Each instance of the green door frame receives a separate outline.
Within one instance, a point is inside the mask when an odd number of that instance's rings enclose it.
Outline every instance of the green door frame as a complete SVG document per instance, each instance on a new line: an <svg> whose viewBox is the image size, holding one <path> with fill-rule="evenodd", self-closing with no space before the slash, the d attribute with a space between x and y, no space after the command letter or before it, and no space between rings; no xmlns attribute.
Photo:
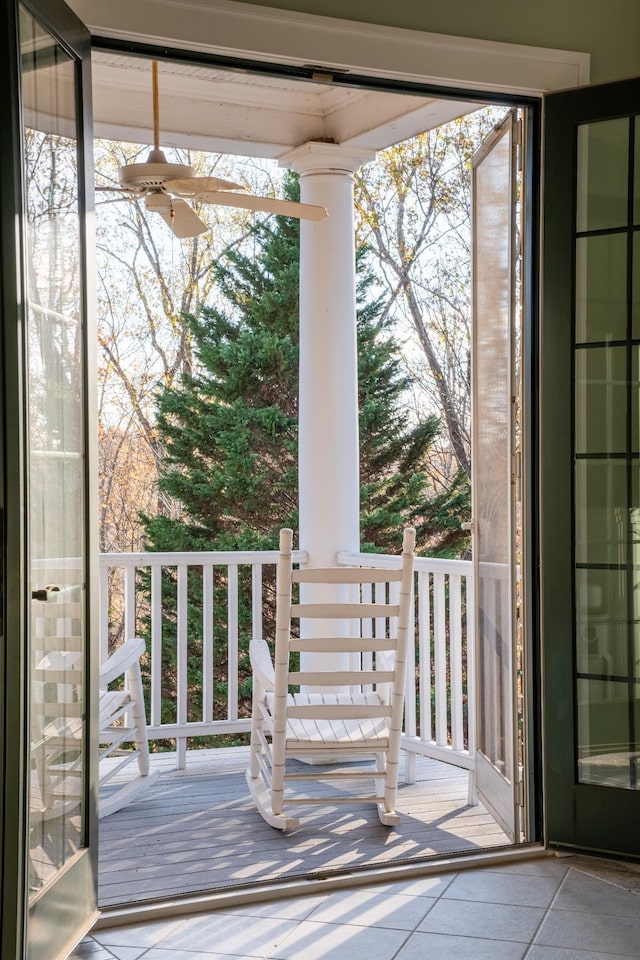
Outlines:
<svg viewBox="0 0 640 960"><path fill-rule="evenodd" d="M2 173L0 192L0 247L2 251L2 273L0 279L0 363L0 411L3 441L0 445L0 507L2 511L1 597L2 647L0 666L3 701L0 716L2 793L0 797L2 864L0 954L11 960L20 956L20 942L24 937L25 892L26 888L24 838L27 832L26 783L27 761L23 745L27 740L25 639L28 610L25 602L21 602L25 578L24 472L25 456L24 433L18 426L22 424L24 379L22 294L20 280L22 271L21 250L16 241L16 222L22 207L22 174L19 149L21 128L16 105L20 102L17 39L17 8L15 3L4 3L0 26L0 61L5 94L2 103L4 136L0 140L0 169ZM3 442L10 435L13 443Z"/></svg>
<svg viewBox="0 0 640 960"><path fill-rule="evenodd" d="M25 286L23 134L21 116L21 57L19 41L19 11L21 7L51 33L76 63L77 109L79 137L79 218L86 225L86 185L92 183L92 122L91 117L90 38L87 30L61 0L4 0L0 16L0 75L4 95L2 99L3 136L0 140L0 248L3 254L0 281L0 524L2 531L2 550L0 554L0 608L2 647L0 654L0 772L3 787L0 796L1 859L0 904L1 913L0 954L4 960L49 959L69 950L96 917L97 887L97 804L95 790L97 767L97 741L93 716L97 693L90 649L97 624L97 576L94 567L97 554L95 496L95 440L91 416L84 416L88 471L86 500L88 581L86 594L87 649L85 658L88 774L84 796L84 847L33 904L29 906L29 791L30 769L29 700L29 648L31 600L28 549L28 463L25 331L27 294ZM94 376L92 358L93 329L85 335L85 379ZM81 293L85 315L93 297L91 270L83 276ZM86 262L90 250L85 227L81 233L82 256Z"/></svg>
<svg viewBox="0 0 640 960"><path fill-rule="evenodd" d="M545 99L545 128L543 240L543 307L541 327L541 597L542 606L545 833L548 844L640 857L640 832L631 828L640 818L640 791L579 782L577 758L577 716L575 644L576 629L574 499L574 364L575 268L577 129L579 124L630 116L640 112L640 79L552 94Z"/></svg>

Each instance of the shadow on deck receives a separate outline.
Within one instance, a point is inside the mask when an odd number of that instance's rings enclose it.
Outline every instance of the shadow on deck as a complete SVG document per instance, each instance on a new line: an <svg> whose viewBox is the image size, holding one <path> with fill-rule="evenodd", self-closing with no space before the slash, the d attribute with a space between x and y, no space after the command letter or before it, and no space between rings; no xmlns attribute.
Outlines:
<svg viewBox="0 0 640 960"><path fill-rule="evenodd" d="M380 824L374 807L366 804L331 804L331 786L327 787L327 805L302 808L302 821L299 830L285 835L265 824L251 801L245 781L248 747L190 752L185 771L176 771L174 754L153 754L152 764L161 774L131 804L100 821L99 906L106 907L190 894L258 882L288 880L310 874L323 875L333 870L359 869L509 844L506 836L483 807L467 805L467 771L436 761L417 757L415 784L400 784L398 803L401 825L389 829Z"/></svg>

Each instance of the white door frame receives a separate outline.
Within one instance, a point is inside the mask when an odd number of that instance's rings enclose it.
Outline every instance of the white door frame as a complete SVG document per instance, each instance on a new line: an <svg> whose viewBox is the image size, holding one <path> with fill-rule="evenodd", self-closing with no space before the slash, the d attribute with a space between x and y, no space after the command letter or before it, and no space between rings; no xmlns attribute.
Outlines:
<svg viewBox="0 0 640 960"><path fill-rule="evenodd" d="M588 84L590 56L585 53L444 35L356 22L265 7L226 0L122 0L66 0L95 36L185 49L214 55L302 67L313 66L375 78L526 96ZM212 38L212 42L203 42L202 37Z"/></svg>

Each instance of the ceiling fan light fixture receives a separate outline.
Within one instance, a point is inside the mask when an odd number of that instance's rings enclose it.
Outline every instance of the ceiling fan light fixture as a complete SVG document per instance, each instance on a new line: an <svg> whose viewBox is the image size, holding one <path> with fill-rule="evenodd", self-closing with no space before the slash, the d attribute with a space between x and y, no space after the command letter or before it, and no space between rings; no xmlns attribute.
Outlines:
<svg viewBox="0 0 640 960"><path fill-rule="evenodd" d="M119 181L122 187L134 190L161 189L168 179L191 179L196 175L193 167L187 165L170 163L164 161L153 161L142 164L138 163L128 164L119 168ZM161 151L152 150L149 156L160 154L164 156Z"/></svg>
<svg viewBox="0 0 640 960"><path fill-rule="evenodd" d="M167 194L160 192L154 192L147 195L145 199L145 206L148 211L155 212L166 212L171 210L172 204L171 198Z"/></svg>

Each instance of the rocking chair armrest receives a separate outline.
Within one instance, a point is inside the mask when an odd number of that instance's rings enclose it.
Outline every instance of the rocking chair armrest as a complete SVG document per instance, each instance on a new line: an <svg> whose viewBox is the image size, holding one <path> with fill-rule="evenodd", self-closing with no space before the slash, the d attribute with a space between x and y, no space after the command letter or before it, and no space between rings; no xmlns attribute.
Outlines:
<svg viewBox="0 0 640 960"><path fill-rule="evenodd" d="M250 659L254 677L265 690L273 690L275 687L275 674L270 652L267 642L262 638L253 638L250 642Z"/></svg>
<svg viewBox="0 0 640 960"><path fill-rule="evenodd" d="M143 638L131 638L110 655L100 668L100 688L104 689L115 679L125 674L128 669L136 662L145 651L145 642Z"/></svg>

